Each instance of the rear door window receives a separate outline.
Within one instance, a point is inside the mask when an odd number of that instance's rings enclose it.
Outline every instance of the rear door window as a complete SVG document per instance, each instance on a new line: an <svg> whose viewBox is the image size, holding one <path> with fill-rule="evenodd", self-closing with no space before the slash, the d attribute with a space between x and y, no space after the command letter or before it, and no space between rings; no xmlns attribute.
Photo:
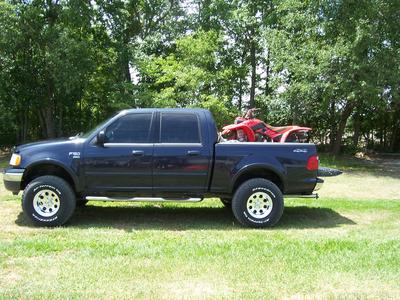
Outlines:
<svg viewBox="0 0 400 300"><path fill-rule="evenodd" d="M201 143L200 133L199 122L196 114L165 113L161 113L161 119L160 142L163 143Z"/></svg>

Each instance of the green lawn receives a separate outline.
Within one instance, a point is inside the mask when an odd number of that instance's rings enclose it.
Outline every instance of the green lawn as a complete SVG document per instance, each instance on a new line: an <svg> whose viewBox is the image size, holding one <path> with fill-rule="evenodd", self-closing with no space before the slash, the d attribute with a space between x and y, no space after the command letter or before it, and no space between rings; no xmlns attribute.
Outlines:
<svg viewBox="0 0 400 300"><path fill-rule="evenodd" d="M400 299L400 195L393 197L392 191L398 186L400 181L395 172L389 176L377 176L378 166L363 167L362 163L341 161L348 170L343 179L329 178L321 193L331 184L337 187L335 191L316 200L287 199L283 218L274 229L266 230L244 229L235 222L230 212L223 208L217 199L210 199L198 204L170 204L164 205L91 203L86 208L78 209L67 227L48 229L32 227L21 212L19 197L11 196L0 188L0 298L36 299L51 298L85 299L123 299L132 298L153 299L233 298L258 299L291 298L296 299L363 298ZM360 179L387 185L376 187L373 195L364 196L364 190L357 190L352 197L338 196L354 188Z"/></svg>
<svg viewBox="0 0 400 300"><path fill-rule="evenodd" d="M2 169L6 167L7 167L9 161L9 157L7 156L1 156L0 154L0 169Z"/></svg>

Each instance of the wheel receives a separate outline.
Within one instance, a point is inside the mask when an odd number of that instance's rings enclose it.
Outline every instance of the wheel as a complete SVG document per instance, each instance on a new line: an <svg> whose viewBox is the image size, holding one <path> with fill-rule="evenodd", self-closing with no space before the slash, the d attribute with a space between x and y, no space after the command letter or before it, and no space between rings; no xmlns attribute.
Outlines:
<svg viewBox="0 0 400 300"><path fill-rule="evenodd" d="M230 198L220 198L221 203L223 204L225 208L227 208L231 209L232 205L232 199Z"/></svg>
<svg viewBox="0 0 400 300"><path fill-rule="evenodd" d="M23 210L27 217L31 219L34 224L42 226L59 226L65 223L70 218L74 211L76 204L76 200L74 192L69 184L61 178L54 176L42 176L35 179L28 184L24 191L22 199L22 204Z"/></svg>
<svg viewBox="0 0 400 300"><path fill-rule="evenodd" d="M245 226L261 228L262 227L270 227L276 224L283 214L284 204L283 195L279 188L275 184L268 180L260 178L251 179L243 183L236 191L232 200L232 210L234 215L239 222Z"/></svg>

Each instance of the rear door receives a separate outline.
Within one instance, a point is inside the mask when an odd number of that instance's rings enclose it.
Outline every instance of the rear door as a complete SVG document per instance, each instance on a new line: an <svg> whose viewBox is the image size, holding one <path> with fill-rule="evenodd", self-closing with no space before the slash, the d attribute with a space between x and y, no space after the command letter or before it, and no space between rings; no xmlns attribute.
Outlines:
<svg viewBox="0 0 400 300"><path fill-rule="evenodd" d="M208 177L208 171L211 157L210 148L204 146L205 136L205 132L202 132L199 116L195 113L185 112L163 112L161 111L159 115L159 131L158 142L154 145L153 168L153 189L155 193L160 192L170 192L173 194L180 194L191 195L202 194L206 188Z"/></svg>
<svg viewBox="0 0 400 300"><path fill-rule="evenodd" d="M108 141L102 145L96 144L95 140L87 145L84 158L84 170L86 182L86 190L98 193L113 193L117 192L133 194L151 194L152 190L152 168L153 144L151 140L152 126L152 121L155 113L149 112L131 113L122 116L105 128L105 133Z"/></svg>

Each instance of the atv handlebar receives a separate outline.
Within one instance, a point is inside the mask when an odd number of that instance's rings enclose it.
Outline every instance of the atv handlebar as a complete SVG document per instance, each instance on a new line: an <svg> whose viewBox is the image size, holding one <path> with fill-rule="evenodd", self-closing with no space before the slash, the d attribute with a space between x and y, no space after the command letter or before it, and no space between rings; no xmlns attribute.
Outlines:
<svg viewBox="0 0 400 300"><path fill-rule="evenodd" d="M261 109L258 108L251 108L250 110L249 108L243 116L243 118L250 119L254 118L254 113L259 110Z"/></svg>

